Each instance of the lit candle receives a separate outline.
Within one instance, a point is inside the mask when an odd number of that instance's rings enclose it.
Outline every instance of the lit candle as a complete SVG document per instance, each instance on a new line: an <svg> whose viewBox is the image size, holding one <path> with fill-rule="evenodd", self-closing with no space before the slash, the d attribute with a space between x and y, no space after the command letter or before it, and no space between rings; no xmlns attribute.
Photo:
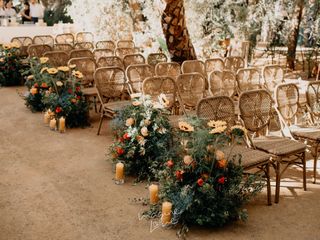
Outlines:
<svg viewBox="0 0 320 240"><path fill-rule="evenodd" d="M159 200L158 195L159 188L158 185L154 184L153 184L149 186L150 203L151 204L157 204Z"/></svg>
<svg viewBox="0 0 320 240"><path fill-rule="evenodd" d="M171 217L172 203L168 202L163 202L162 205L162 224L167 224L171 222Z"/></svg>
<svg viewBox="0 0 320 240"><path fill-rule="evenodd" d="M116 174L115 176L116 184L120 184L124 183L124 164L120 162L116 164Z"/></svg>
<svg viewBox="0 0 320 240"><path fill-rule="evenodd" d="M51 130L55 130L56 128L56 119L52 119L51 118L50 123L49 125Z"/></svg>
<svg viewBox="0 0 320 240"><path fill-rule="evenodd" d="M45 124L49 124L50 120L50 116L48 112L45 112L44 117L44 122Z"/></svg>
<svg viewBox="0 0 320 240"><path fill-rule="evenodd" d="M65 118L63 117L62 116L59 120L59 132L61 133L65 132Z"/></svg>

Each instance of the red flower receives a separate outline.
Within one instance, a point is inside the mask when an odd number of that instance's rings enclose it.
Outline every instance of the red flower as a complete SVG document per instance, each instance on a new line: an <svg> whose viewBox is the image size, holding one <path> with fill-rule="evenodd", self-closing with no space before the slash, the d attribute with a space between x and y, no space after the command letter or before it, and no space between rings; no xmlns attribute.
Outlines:
<svg viewBox="0 0 320 240"><path fill-rule="evenodd" d="M34 86L36 88L40 87L39 86L38 83L35 83Z"/></svg>
<svg viewBox="0 0 320 240"><path fill-rule="evenodd" d="M82 88L78 86L77 88L76 86L76 90L78 93L81 89Z"/></svg>
<svg viewBox="0 0 320 240"><path fill-rule="evenodd" d="M55 113L59 113L63 110L62 109L61 107L57 107L55 111L57 112Z"/></svg>
<svg viewBox="0 0 320 240"><path fill-rule="evenodd" d="M219 184L224 184L226 179L225 180L225 176L224 178L223 176L219 178L218 181Z"/></svg>
<svg viewBox="0 0 320 240"><path fill-rule="evenodd" d="M171 160L168 160L167 162L167 166L170 168L172 168L174 164L175 163Z"/></svg>
<svg viewBox="0 0 320 240"><path fill-rule="evenodd" d="M130 137L128 133L126 133L123 135L123 139L126 140L130 140L131 137Z"/></svg>
<svg viewBox="0 0 320 240"><path fill-rule="evenodd" d="M81 96L77 96L77 99L80 100L81 98Z"/></svg>
<svg viewBox="0 0 320 240"><path fill-rule="evenodd" d="M72 94L73 90L72 92L72 89L68 89L68 93L71 94Z"/></svg>
<svg viewBox="0 0 320 240"><path fill-rule="evenodd" d="M118 147L116 149L117 154L120 155L124 154L124 150L122 148Z"/></svg>
<svg viewBox="0 0 320 240"><path fill-rule="evenodd" d="M124 142L124 138L120 137L119 140L119 142L123 143Z"/></svg>
<svg viewBox="0 0 320 240"><path fill-rule="evenodd" d="M177 170L176 173L176 177L178 180L182 180L183 176L183 171L179 170Z"/></svg>
<svg viewBox="0 0 320 240"><path fill-rule="evenodd" d="M197 181L197 183L200 187L203 186L204 182L205 181L201 178L200 177Z"/></svg>
<svg viewBox="0 0 320 240"><path fill-rule="evenodd" d="M46 83L42 83L41 86L43 88L47 88L48 87Z"/></svg>

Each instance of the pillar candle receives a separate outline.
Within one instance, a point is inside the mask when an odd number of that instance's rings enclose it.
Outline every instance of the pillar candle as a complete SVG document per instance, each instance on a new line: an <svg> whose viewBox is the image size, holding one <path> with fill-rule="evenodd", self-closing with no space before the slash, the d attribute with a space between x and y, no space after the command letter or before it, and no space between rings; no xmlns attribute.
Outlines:
<svg viewBox="0 0 320 240"><path fill-rule="evenodd" d="M65 118L63 117L62 116L59 120L59 132L65 132Z"/></svg>
<svg viewBox="0 0 320 240"><path fill-rule="evenodd" d="M44 122L45 124L49 124L50 120L50 116L48 112L45 112L44 117Z"/></svg>
<svg viewBox="0 0 320 240"><path fill-rule="evenodd" d="M124 180L124 164L119 162L119 163L116 164L116 174L115 179L118 180Z"/></svg>
<svg viewBox="0 0 320 240"><path fill-rule="evenodd" d="M158 185L154 184L153 184L149 186L149 192L150 200L150 204L157 204L159 200L158 195L159 188Z"/></svg>
<svg viewBox="0 0 320 240"><path fill-rule="evenodd" d="M172 203L168 202L163 202L162 205L162 224L167 224L171 222L171 217Z"/></svg>
<svg viewBox="0 0 320 240"><path fill-rule="evenodd" d="M49 126L50 124L50 129L53 130L55 130L56 126L56 119L52 119L51 118L50 122Z"/></svg>

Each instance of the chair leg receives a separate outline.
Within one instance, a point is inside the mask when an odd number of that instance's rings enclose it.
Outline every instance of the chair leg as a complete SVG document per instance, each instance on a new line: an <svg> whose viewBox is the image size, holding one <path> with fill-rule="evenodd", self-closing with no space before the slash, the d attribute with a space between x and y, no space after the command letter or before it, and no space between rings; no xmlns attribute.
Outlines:
<svg viewBox="0 0 320 240"><path fill-rule="evenodd" d="M318 143L315 148L314 164L313 174L314 178L313 182L315 185L316 181L317 171L317 167L318 151L318 146L319 148Z"/></svg>
<svg viewBox="0 0 320 240"><path fill-rule="evenodd" d="M303 188L305 192L307 190L306 183L306 152L303 152L302 160L303 168Z"/></svg>
<svg viewBox="0 0 320 240"><path fill-rule="evenodd" d="M97 103L96 96L94 96L93 99L95 111L96 114L97 112Z"/></svg>
<svg viewBox="0 0 320 240"><path fill-rule="evenodd" d="M271 192L270 177L270 163L267 163L266 166L266 170L265 170L267 182L267 199L269 207L271 204L272 206L271 196Z"/></svg>
<svg viewBox="0 0 320 240"><path fill-rule="evenodd" d="M104 112L102 112L100 119L98 130L97 135L101 134L100 133L101 128L103 119L104 117Z"/></svg>
<svg viewBox="0 0 320 240"><path fill-rule="evenodd" d="M277 160L276 165L276 170L275 168L276 176L276 184L275 199L275 203L279 203L280 187L280 181L281 175L280 177L281 170L280 172L281 168L281 162L282 158L281 158Z"/></svg>

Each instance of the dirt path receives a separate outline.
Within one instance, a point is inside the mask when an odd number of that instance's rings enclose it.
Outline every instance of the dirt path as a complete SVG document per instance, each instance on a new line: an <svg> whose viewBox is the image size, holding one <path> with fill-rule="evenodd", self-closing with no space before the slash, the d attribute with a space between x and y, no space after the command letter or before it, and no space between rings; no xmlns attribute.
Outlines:
<svg viewBox="0 0 320 240"><path fill-rule="evenodd" d="M105 240L130 239L134 240L155 239L176 239L175 230L157 230L152 233L149 232L150 223L144 220L139 221L138 214L143 208L139 205L130 203L129 198L146 196L147 192L144 184L133 186L131 181L122 186L115 185L112 180L113 175L110 163L106 161L107 149L111 142L110 132L106 128L106 121L101 136L96 136L98 115L92 116L94 124L93 128L68 130L66 134L60 134L50 131L42 122L42 114L33 114L24 106L24 102L18 95L15 88L0 88L0 240ZM249 219L246 224L236 223L219 230L192 228L188 239L313 239L320 239L320 179L318 184L311 184L312 161L308 161L308 192L302 192L301 171L294 169L290 170L281 190L280 204L269 207L265 205L266 201L265 193L260 194L248 207ZM18 90L23 91L24 87Z"/></svg>

